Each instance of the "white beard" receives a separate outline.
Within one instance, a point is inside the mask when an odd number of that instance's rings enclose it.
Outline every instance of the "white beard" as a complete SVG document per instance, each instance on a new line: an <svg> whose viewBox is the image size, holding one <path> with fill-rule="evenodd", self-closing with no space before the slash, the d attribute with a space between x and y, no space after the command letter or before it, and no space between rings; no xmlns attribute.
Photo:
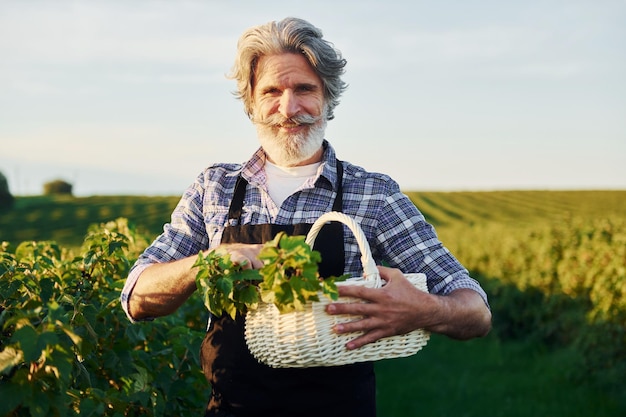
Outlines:
<svg viewBox="0 0 626 417"><path fill-rule="evenodd" d="M280 128L276 126L288 121L283 117L271 117L270 120L261 122L255 121L259 140L264 151L272 162L279 166L295 166L304 161L312 157L315 153L319 151L323 143L327 121L325 116L316 118L308 115L291 118L289 123L298 123L307 125L306 129L300 133L291 135L280 132ZM321 112L324 116L326 112Z"/></svg>

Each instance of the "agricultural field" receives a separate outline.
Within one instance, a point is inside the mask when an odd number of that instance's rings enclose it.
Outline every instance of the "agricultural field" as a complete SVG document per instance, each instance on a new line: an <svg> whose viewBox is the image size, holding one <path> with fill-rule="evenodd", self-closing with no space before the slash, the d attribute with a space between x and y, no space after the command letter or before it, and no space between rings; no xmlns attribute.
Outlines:
<svg viewBox="0 0 626 417"><path fill-rule="evenodd" d="M32 240L53 240L62 246L79 247L83 241L88 227L92 224L103 223L121 217L126 218L137 226L140 231L152 237L158 235L178 202L179 197L110 196L74 197L62 195L58 196L45 196L17 197L13 210L0 213L0 241L7 241L15 243Z"/></svg>
<svg viewBox="0 0 626 417"><path fill-rule="evenodd" d="M626 274L626 191L501 191L493 192L411 192L407 194L437 230L442 241L487 289L495 325L489 337L462 343L435 335L421 353L409 358L383 361L377 364L379 416L388 417L412 415L515 416L626 416ZM87 276L94 277L92 301L108 312L105 319L92 310L82 321L101 328L99 343L108 344L103 351L91 345L93 368L102 371L104 360L118 362L119 382L110 374L102 376L102 387L94 373L90 389L67 388L79 408L101 410L106 397L112 409L130 401L141 404L142 415L177 406L177 400L166 399L188 386L203 387L201 374L194 370L196 342L190 341L202 333L202 324L195 309L202 304L196 300L174 317L135 327L127 324L115 299L128 266L144 244L156 237L178 201L178 197L105 196L80 198L62 197L18 197L13 210L0 213L0 241L6 241L4 259L12 259L20 241L55 241L61 249L45 244L27 244L20 253L43 253L47 262L65 271L63 276L82 275L88 259L94 266ZM110 228L133 237L127 252L120 252L123 243L111 243L117 232L104 232ZM24 386L7 384L0 371L0 392L22 392ZM90 332L68 322L64 332L86 338ZM19 339L4 327L0 348ZM113 341L125 340L126 349L134 342L133 361ZM20 304L26 311L34 287L29 287ZM156 351L177 357L161 357L156 364L149 362ZM75 299L85 299L86 293L60 295L61 299ZM151 385L156 390L153 399L146 398L146 386ZM178 363L174 375L168 373L167 361ZM74 377L69 366L64 384L70 384ZM127 219L136 229L127 227L119 218ZM152 367L162 369L159 375L150 373ZM87 283L79 278L81 292ZM49 287L43 301L51 298ZM83 263L79 271L75 259ZM109 257L98 261L95 255ZM99 248L106 243L108 252Z"/></svg>
<svg viewBox="0 0 626 417"><path fill-rule="evenodd" d="M447 237L447 231L456 227L463 228L477 224L496 224L508 227L522 227L545 222L557 222L571 217L620 219L626 217L626 191L497 191L493 192L407 192L407 194L443 238ZM81 244L88 226L123 217L136 225L140 231L152 236L157 235L179 201L179 197L113 196L74 197L64 196L31 196L17 198L13 210L0 213L0 240L15 243L28 240L54 240L59 244L76 247ZM446 244L454 243L455 237L451 235Z"/></svg>

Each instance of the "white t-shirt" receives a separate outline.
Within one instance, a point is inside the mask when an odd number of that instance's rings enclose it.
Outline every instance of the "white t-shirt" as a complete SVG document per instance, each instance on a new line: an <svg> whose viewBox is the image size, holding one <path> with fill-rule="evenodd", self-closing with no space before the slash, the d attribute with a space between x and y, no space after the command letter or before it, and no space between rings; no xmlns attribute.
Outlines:
<svg viewBox="0 0 626 417"><path fill-rule="evenodd" d="M270 196L277 206L280 207L286 198L301 188L307 180L315 176L319 167L321 162L303 166L289 167L278 166L266 160L265 165L265 170L267 182L267 188Z"/></svg>

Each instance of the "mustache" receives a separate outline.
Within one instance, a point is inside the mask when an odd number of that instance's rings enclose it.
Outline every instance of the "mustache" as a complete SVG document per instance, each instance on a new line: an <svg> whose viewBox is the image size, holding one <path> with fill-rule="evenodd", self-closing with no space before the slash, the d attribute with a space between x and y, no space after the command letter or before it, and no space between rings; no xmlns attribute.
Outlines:
<svg viewBox="0 0 626 417"><path fill-rule="evenodd" d="M282 115L277 113L271 115L266 118L262 119L255 117L252 118L253 123L263 125L269 127L279 127L285 125L294 126L307 125L312 125L323 119L323 115L315 116L308 114L301 114L297 115L287 118Z"/></svg>

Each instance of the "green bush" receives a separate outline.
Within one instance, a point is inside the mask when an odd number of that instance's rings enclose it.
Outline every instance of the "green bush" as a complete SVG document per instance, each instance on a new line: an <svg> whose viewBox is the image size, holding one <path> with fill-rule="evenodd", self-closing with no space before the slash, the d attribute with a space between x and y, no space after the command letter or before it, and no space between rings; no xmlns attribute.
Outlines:
<svg viewBox="0 0 626 417"><path fill-rule="evenodd" d="M7 179L1 171L0 174L0 211L12 208L14 203L14 197L10 192L8 183Z"/></svg>
<svg viewBox="0 0 626 417"><path fill-rule="evenodd" d="M594 219L566 218L559 222L550 222L517 229L502 224L478 225L458 231L452 250L474 274L481 277L489 294L494 317L494 331L504 339L534 339L550 347L574 346L581 355L585 365L578 373L587 377L592 376L602 383L623 389L625 384L617 376L626 373L626 281L626 219Z"/></svg>
<svg viewBox="0 0 626 417"><path fill-rule="evenodd" d="M198 354L206 322L206 312L199 298L193 298L174 315L151 322L131 325L120 307L119 295L132 262L147 245L147 240L130 228L125 219L91 227L78 257L52 242L23 242L12 253L4 242L0 252L0 324L2 331L0 344L0 416L120 416L201 415L210 388L200 370Z"/></svg>

